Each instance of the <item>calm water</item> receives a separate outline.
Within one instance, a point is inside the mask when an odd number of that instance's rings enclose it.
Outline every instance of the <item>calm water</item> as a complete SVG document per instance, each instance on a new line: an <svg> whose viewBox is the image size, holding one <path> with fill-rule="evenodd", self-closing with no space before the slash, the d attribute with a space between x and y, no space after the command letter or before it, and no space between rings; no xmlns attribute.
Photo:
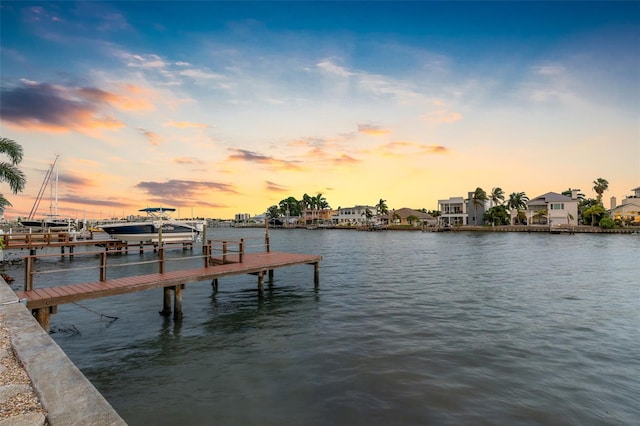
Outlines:
<svg viewBox="0 0 640 426"><path fill-rule="evenodd" d="M262 302L257 298L255 275L222 279L216 296L208 282L188 285L183 295L185 318L179 323L161 318L162 292L158 290L62 306L52 318L53 337L130 425L185 425L433 425L486 424L637 425L640 418L640 276L638 235L560 235L513 233L449 233L270 230L273 250L322 254L320 288L314 290L312 266L305 265L275 270L275 284ZM209 238L228 236L260 237L264 231L255 229L210 229ZM95 258L62 262L56 258L39 264L60 269L95 263ZM151 256L135 254L110 258L108 262L138 262ZM75 280L95 280L95 270L74 273ZM114 322L100 317L96 312L120 318ZM53 279L53 275L37 278L36 285ZM152 270L153 266L136 266L137 271ZM21 268L12 273L20 281Z"/></svg>

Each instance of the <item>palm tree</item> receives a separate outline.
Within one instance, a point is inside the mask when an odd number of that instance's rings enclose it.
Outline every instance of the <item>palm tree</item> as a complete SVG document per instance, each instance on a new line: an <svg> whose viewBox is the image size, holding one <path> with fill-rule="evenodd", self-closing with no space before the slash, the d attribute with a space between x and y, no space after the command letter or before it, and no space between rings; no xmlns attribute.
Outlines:
<svg viewBox="0 0 640 426"><path fill-rule="evenodd" d="M482 188L478 187L477 187L472 196L472 201L474 208L474 224L477 225L477 211L478 207L482 205L484 201L486 201L490 198L488 198L486 193Z"/></svg>
<svg viewBox="0 0 640 426"><path fill-rule="evenodd" d="M533 216L533 218L540 222L542 218L546 219L548 215L547 209L545 208L536 212Z"/></svg>
<svg viewBox="0 0 640 426"><path fill-rule="evenodd" d="M0 137L0 153L6 154L9 158L11 162L0 162L0 181L4 181L8 183L13 193L16 194L24 189L26 183L26 179L22 171L16 166L22 161L23 155L23 150L22 146L13 140L4 137ZM0 209L3 209L8 206L12 206L12 204L0 193Z"/></svg>
<svg viewBox="0 0 640 426"><path fill-rule="evenodd" d="M330 208L329 204L324 196L320 193L318 193L315 198L315 200L316 208L321 210L323 213L325 209Z"/></svg>
<svg viewBox="0 0 640 426"><path fill-rule="evenodd" d="M492 201L495 207L496 206L501 205L504 201L505 199L504 192L500 187L496 187L494 188L493 188L489 197Z"/></svg>
<svg viewBox="0 0 640 426"><path fill-rule="evenodd" d="M520 221L520 211L526 208L526 204L529 200L529 199L524 192L514 192L509 195L509 199L507 202L507 207L511 210L516 210L517 214L516 216Z"/></svg>
<svg viewBox="0 0 640 426"><path fill-rule="evenodd" d="M608 190L608 184L609 184L607 180L602 178L598 178L593 182L594 184L593 190L598 194L597 196L598 202L602 203L602 196L604 192L604 191Z"/></svg>
<svg viewBox="0 0 640 426"><path fill-rule="evenodd" d="M389 212L388 207L385 200L381 198L376 206L375 205L377 214L383 216L388 214Z"/></svg>
<svg viewBox="0 0 640 426"><path fill-rule="evenodd" d="M606 211L601 203L600 204L596 204L586 209L583 213L583 217L586 219L591 219L591 226L595 226L595 223L600 221L599 220L606 215Z"/></svg>
<svg viewBox="0 0 640 426"><path fill-rule="evenodd" d="M362 214L365 218L366 222L369 223L373 216L373 214L369 208L366 208L365 212Z"/></svg>
<svg viewBox="0 0 640 426"><path fill-rule="evenodd" d="M312 203L312 197L305 193L303 196L301 201L304 219L303 219L306 225L307 215L307 209L311 207Z"/></svg>

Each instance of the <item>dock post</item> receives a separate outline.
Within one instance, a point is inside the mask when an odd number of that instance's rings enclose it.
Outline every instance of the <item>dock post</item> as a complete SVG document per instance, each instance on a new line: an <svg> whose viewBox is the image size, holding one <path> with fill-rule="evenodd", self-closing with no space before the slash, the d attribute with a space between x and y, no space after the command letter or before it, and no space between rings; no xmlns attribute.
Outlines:
<svg viewBox="0 0 640 426"><path fill-rule="evenodd" d="M214 294L217 293L218 289L218 278L214 278L211 283Z"/></svg>
<svg viewBox="0 0 640 426"><path fill-rule="evenodd" d="M144 252L144 243L141 241L140 240L139 247L139 253L141 256Z"/></svg>
<svg viewBox="0 0 640 426"><path fill-rule="evenodd" d="M316 289L319 285L319 262L317 262L313 264L314 266L314 285Z"/></svg>
<svg viewBox="0 0 640 426"><path fill-rule="evenodd" d="M244 248L245 247L244 243L244 239L240 239L239 248L239 262L241 263L243 262Z"/></svg>
<svg viewBox="0 0 640 426"><path fill-rule="evenodd" d="M182 290L183 286L184 285L180 284L173 287L174 291L174 312L173 316L175 320L180 319L183 317L182 305Z"/></svg>
<svg viewBox="0 0 640 426"><path fill-rule="evenodd" d="M228 242L224 241L222 243L222 253L223 251L222 258L222 263L224 264L228 263L226 262L227 258L227 243Z"/></svg>
<svg viewBox="0 0 640 426"><path fill-rule="evenodd" d="M59 246L61 247L61 259L64 259L65 255L64 257L65 251L65 246L61 245L63 246Z"/></svg>
<svg viewBox="0 0 640 426"><path fill-rule="evenodd" d="M273 269L269 269L268 271L269 285L272 286L274 282L274 271Z"/></svg>
<svg viewBox="0 0 640 426"><path fill-rule="evenodd" d="M100 281L106 281L107 271L107 252L105 251L100 253Z"/></svg>
<svg viewBox="0 0 640 426"><path fill-rule="evenodd" d="M33 290L33 286L34 262L35 258L31 256L25 258L25 268L24 287L25 291Z"/></svg>
<svg viewBox="0 0 640 426"><path fill-rule="evenodd" d="M210 243L205 243L207 244L203 244L203 249L204 267L207 268L210 266L211 262L211 247Z"/></svg>
<svg viewBox="0 0 640 426"><path fill-rule="evenodd" d="M163 310L159 312L161 315L165 316L169 316L171 313L171 288L169 287L164 287L163 290Z"/></svg>
<svg viewBox="0 0 640 426"><path fill-rule="evenodd" d="M35 316L37 321L48 334L50 330L50 308L49 306L35 309Z"/></svg>
<svg viewBox="0 0 640 426"><path fill-rule="evenodd" d="M72 259L75 257L73 256L74 250L74 246L70 246L69 249L70 257L69 255L70 259Z"/></svg>
<svg viewBox="0 0 640 426"><path fill-rule="evenodd" d="M158 252L159 254L159 273L162 274L164 273L164 267L165 259L164 252L164 248L163 246L159 246Z"/></svg>
<svg viewBox="0 0 640 426"><path fill-rule="evenodd" d="M263 299L264 297L264 271L260 271L258 274L258 295L260 299Z"/></svg>

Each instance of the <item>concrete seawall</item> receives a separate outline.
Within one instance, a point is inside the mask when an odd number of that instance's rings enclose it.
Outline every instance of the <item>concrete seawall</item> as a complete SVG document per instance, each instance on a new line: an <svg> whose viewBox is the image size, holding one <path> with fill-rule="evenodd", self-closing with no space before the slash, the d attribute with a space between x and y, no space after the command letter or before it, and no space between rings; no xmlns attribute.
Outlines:
<svg viewBox="0 0 640 426"><path fill-rule="evenodd" d="M106 400L42 328L4 280L0 278L0 316L3 326L8 332L14 354L31 380L33 388L47 414L46 419L51 426L62 425L66 426L79 425L127 425L124 421ZM18 419L0 419L0 424L14 425L25 424Z"/></svg>

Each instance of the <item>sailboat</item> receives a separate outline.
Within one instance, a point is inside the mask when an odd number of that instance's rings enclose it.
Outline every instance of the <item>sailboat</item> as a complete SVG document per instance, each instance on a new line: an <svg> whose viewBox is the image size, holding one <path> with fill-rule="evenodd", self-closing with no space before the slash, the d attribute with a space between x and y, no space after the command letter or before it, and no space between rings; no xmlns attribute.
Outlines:
<svg viewBox="0 0 640 426"><path fill-rule="evenodd" d="M23 226L44 231L47 230L63 230L71 228L69 221L58 218L57 204L58 200L58 174L57 161L59 156L57 155L47 171L44 179L30 212L28 218L20 222ZM54 208L53 188L50 187L51 197L49 211L49 215L42 219L34 219L47 187L50 183L55 168L55 211Z"/></svg>

